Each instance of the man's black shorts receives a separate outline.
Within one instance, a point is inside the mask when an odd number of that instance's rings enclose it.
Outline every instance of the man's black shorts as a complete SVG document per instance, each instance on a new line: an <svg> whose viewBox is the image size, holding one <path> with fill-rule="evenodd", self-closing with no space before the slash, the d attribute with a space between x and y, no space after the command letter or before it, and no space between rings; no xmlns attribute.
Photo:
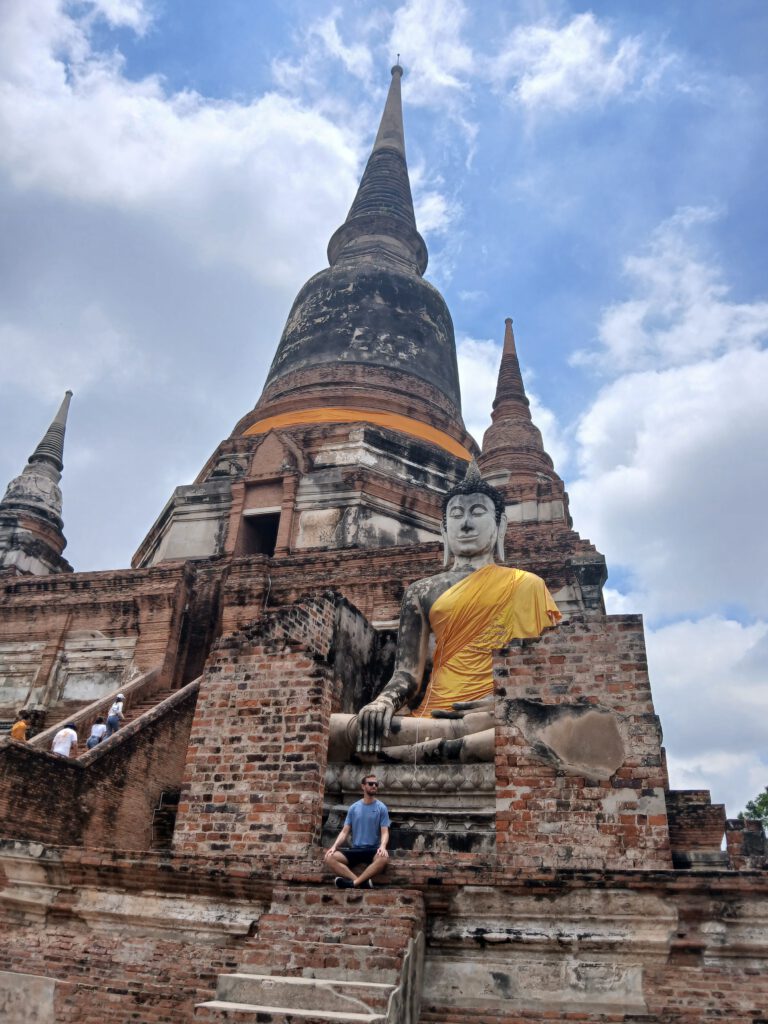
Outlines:
<svg viewBox="0 0 768 1024"><path fill-rule="evenodd" d="M342 847L338 851L345 856L350 867L361 864L367 866L373 862L378 846L358 846L354 847Z"/></svg>

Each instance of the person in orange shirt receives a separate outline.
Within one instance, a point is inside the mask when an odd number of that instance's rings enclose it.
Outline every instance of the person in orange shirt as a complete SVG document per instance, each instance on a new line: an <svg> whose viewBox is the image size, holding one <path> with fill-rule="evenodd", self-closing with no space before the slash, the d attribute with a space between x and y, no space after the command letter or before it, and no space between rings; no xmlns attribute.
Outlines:
<svg viewBox="0 0 768 1024"><path fill-rule="evenodd" d="M28 711L23 710L18 713L16 720L11 728L10 733L11 738L20 742L27 742L27 733L29 726L30 715Z"/></svg>

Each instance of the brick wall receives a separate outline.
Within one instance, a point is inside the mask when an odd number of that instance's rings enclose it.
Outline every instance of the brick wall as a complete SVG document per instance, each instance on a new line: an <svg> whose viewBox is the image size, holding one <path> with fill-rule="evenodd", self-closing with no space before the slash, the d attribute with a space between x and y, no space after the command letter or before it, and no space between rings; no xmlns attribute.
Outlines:
<svg viewBox="0 0 768 1024"><path fill-rule="evenodd" d="M726 814L724 805L711 803L710 793L706 790L671 790L666 795L671 847L674 854L700 851L719 852L725 831Z"/></svg>
<svg viewBox="0 0 768 1024"><path fill-rule="evenodd" d="M349 893L326 887L289 885L277 885L274 891L271 907L259 920L257 942L244 951L241 970L254 973L265 972L293 976L307 976L346 972L352 975L379 976L378 980L394 983L401 967L408 941L425 927L423 896L419 892L406 889L382 889L378 891Z"/></svg>
<svg viewBox="0 0 768 1024"><path fill-rule="evenodd" d="M757 820L728 819L725 824L725 830L728 858L731 868L736 871L747 870L765 870L768 866L768 842L762 823Z"/></svg>
<svg viewBox="0 0 768 1024"><path fill-rule="evenodd" d="M640 616L605 616L595 613L575 617L534 641L517 642L499 653L493 662L497 691L497 851L500 863L518 868L553 867L617 867L656 868L671 866L660 743L661 735L651 697ZM521 723L571 715L574 721L589 710L601 713L600 726L618 731L624 755L617 770L587 777L554 756L552 750Z"/></svg>
<svg viewBox="0 0 768 1024"><path fill-rule="evenodd" d="M333 640L337 609L333 599L320 598L270 614L248 629L224 636L218 643L204 674L191 735L173 846L179 852L221 854L300 854L320 837L329 719L340 698L335 672L327 660Z"/></svg>
<svg viewBox="0 0 768 1024"><path fill-rule="evenodd" d="M195 1004L213 997L218 974L236 971L239 962L228 935L214 941L202 931L198 938L180 938L169 928L164 936L152 935L154 922L142 921L144 934L134 927L116 929L114 913L124 901L113 898L111 913L104 906L102 923L59 915L41 932L39 924L15 923L0 936L0 970L42 975L58 980L53 999L56 1014L50 1024L174 1024L192 1020Z"/></svg>

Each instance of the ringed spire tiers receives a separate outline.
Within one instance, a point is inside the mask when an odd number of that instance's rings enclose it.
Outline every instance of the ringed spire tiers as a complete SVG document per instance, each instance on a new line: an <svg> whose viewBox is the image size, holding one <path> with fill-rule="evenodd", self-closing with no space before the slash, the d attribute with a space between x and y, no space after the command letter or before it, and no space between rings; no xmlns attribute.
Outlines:
<svg viewBox="0 0 768 1024"><path fill-rule="evenodd" d="M67 418L73 391L67 390L57 413L43 438L29 459L29 463L49 461L60 473L63 469L63 449Z"/></svg>
<svg viewBox="0 0 768 1024"><path fill-rule="evenodd" d="M461 415L459 379L453 324L443 295L422 277L428 261L427 247L417 229L405 154L401 93L402 66L395 64L374 145L345 222L333 233L328 246L329 267L312 277L299 292L288 317L261 396L255 408L238 423L232 437L265 433L273 428L322 423L368 422L429 442L467 460L478 448L466 431Z"/></svg>
<svg viewBox="0 0 768 1024"><path fill-rule="evenodd" d="M377 247L381 258L404 263L422 276L429 260L426 245L417 229L406 160L401 95L402 66L396 64L391 71L392 77L384 110L374 145L353 203L345 221L332 236L328 246L328 259L330 265L366 252L372 244Z"/></svg>
<svg viewBox="0 0 768 1024"><path fill-rule="evenodd" d="M492 410L492 423L485 433L479 463L484 473L507 469L513 466L517 472L539 473L551 478L556 477L551 458L545 451L541 433L532 420L529 401L525 392L515 341L512 318L505 319L505 331L501 362Z"/></svg>

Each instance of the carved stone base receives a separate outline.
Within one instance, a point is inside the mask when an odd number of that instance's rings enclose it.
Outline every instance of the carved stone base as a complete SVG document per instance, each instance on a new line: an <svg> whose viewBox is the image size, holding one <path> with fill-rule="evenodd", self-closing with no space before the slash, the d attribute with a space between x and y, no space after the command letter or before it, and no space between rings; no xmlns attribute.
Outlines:
<svg viewBox="0 0 768 1024"><path fill-rule="evenodd" d="M379 797L389 809L392 820L390 848L424 851L492 852L495 846L495 773L493 764L450 765L378 765L371 768L379 781ZM326 775L323 841L329 845L342 828L347 809L360 795L360 780L366 768L349 764L329 764Z"/></svg>

